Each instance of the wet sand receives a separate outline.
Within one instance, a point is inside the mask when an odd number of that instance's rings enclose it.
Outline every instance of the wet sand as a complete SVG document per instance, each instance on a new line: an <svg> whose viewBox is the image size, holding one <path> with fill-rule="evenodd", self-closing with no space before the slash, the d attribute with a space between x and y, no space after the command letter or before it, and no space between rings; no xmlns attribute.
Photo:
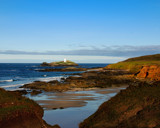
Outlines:
<svg viewBox="0 0 160 128"><path fill-rule="evenodd" d="M102 89L96 88L90 88L84 89L78 88L67 92L59 93L49 93L45 94L47 98L47 99L37 100L35 101L38 103L45 109L49 110L54 109L52 110L61 109L72 107L82 107L86 105L88 100L89 101L97 100L97 98L100 98L95 95L97 93L105 95L111 93L117 93L122 89L126 87L119 87L121 88L115 87L113 88ZM93 94L88 93L88 92L92 92Z"/></svg>
<svg viewBox="0 0 160 128"><path fill-rule="evenodd" d="M79 89L79 91L72 90L70 91L60 93L46 92L33 96L29 95L28 97L34 100L40 104L44 109L44 116L43 118L48 124L53 125L57 124L61 126L61 128L78 128L79 123L94 113L102 103L108 100L112 97L116 95L119 91L126 88L126 86L122 87L118 87L102 89L95 88L89 89Z"/></svg>

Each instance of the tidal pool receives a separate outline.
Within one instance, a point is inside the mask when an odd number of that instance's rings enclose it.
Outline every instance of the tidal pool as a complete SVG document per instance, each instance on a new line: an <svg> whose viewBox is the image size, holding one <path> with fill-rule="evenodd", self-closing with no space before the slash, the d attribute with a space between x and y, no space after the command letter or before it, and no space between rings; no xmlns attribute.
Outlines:
<svg viewBox="0 0 160 128"><path fill-rule="evenodd" d="M125 87L122 87L118 88L98 89L87 91L71 91L60 93L51 93L45 92L41 94L34 96L32 96L28 95L28 97L34 100L41 105L44 109L44 114L43 118L48 124L53 125L57 124L62 128L78 128L79 123L83 121L86 118L93 114L98 108L102 103L108 100L112 97L116 95L120 90L125 89Z"/></svg>

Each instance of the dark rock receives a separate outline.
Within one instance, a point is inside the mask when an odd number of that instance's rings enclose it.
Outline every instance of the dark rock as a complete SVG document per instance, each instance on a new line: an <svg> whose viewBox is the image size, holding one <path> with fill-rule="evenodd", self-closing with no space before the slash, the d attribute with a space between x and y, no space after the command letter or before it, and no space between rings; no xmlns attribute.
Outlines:
<svg viewBox="0 0 160 128"><path fill-rule="evenodd" d="M43 92L40 90L34 90L29 94L33 95L37 95Z"/></svg>
<svg viewBox="0 0 160 128"><path fill-rule="evenodd" d="M57 108L51 108L54 110L59 109Z"/></svg>
<svg viewBox="0 0 160 128"><path fill-rule="evenodd" d="M11 91L19 95L26 95L28 92L25 90L18 90L14 91Z"/></svg>
<svg viewBox="0 0 160 128"><path fill-rule="evenodd" d="M38 89L46 91L57 91L61 92L69 90L75 88L88 88L95 87L104 88L108 87L117 86L117 87L127 85L133 82L136 79L129 77L126 76L131 73L128 72L119 70L101 70L99 71L90 71L82 73L82 76L71 76L67 78L62 80L61 82L54 80L55 81L45 82L41 82L37 81L30 84L25 85L22 87L33 89Z"/></svg>
<svg viewBox="0 0 160 128"><path fill-rule="evenodd" d="M58 84L61 83L57 80L52 80L54 81L49 81L48 83L54 84Z"/></svg>
<svg viewBox="0 0 160 128"><path fill-rule="evenodd" d="M66 72L73 71L71 72L76 71L86 71L88 69L84 68L79 68L73 67L69 67L67 68L53 69L54 68L47 69L49 68L45 69L40 69L36 71L45 72Z"/></svg>

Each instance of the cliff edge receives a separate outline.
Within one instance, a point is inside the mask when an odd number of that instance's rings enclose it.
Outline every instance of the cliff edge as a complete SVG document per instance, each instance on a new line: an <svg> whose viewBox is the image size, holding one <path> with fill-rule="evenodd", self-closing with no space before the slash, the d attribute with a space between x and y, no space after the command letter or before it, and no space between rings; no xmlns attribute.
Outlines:
<svg viewBox="0 0 160 128"><path fill-rule="evenodd" d="M149 66L142 66L142 67L139 72L138 72L134 75L138 78L146 78L151 80L160 81L160 66L156 65L153 65Z"/></svg>

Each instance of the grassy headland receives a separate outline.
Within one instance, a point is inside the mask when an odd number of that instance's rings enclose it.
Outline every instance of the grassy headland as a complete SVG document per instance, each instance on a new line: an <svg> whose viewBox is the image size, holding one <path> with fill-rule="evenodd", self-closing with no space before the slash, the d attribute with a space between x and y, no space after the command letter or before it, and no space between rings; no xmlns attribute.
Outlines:
<svg viewBox="0 0 160 128"><path fill-rule="evenodd" d="M157 55L150 55L138 57L128 59L124 61L109 65L104 68L107 69L109 68L112 69L118 69L127 70L134 73L138 72L143 66L158 65L160 65L160 54L155 54Z"/></svg>

